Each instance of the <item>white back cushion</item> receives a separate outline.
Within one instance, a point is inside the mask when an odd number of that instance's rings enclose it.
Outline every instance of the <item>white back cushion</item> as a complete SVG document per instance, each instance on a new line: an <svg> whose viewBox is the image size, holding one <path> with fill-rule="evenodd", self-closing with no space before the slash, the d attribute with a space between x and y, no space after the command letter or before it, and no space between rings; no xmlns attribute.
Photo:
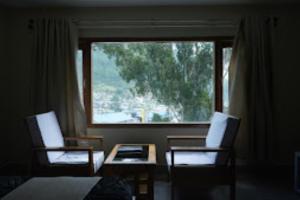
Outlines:
<svg viewBox="0 0 300 200"><path fill-rule="evenodd" d="M64 147L64 140L55 114L52 110L51 112L36 115L37 122L40 130L43 142L46 148L47 147ZM53 162L53 161L64 153L65 152L49 152L47 153L49 162Z"/></svg>
<svg viewBox="0 0 300 200"><path fill-rule="evenodd" d="M215 112L211 121L211 123L206 140L206 146L214 148L215 147L220 147L223 140L227 125L227 122L228 116L224 114L219 112ZM208 157L216 163L218 153L213 152L209 152L208 154L207 152L207 157Z"/></svg>
<svg viewBox="0 0 300 200"><path fill-rule="evenodd" d="M224 114L219 112L215 112L211 121L211 126L210 126L206 140L206 146L209 147L220 147L221 144L224 137L225 132L227 125L228 116Z"/></svg>

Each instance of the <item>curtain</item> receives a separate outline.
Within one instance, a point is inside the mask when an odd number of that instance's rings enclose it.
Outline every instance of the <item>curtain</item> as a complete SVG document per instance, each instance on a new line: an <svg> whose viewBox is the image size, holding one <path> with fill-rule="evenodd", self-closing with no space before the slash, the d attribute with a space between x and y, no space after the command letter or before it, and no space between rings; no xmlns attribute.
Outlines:
<svg viewBox="0 0 300 200"><path fill-rule="evenodd" d="M32 21L33 35L33 47L32 78L33 82L32 89L32 98L34 113L42 113L54 110L58 118L62 131L65 136L72 136L86 133L86 120L83 106L81 100L80 100L75 62L76 58L77 40L76 30L72 22L66 19L36 19Z"/></svg>
<svg viewBox="0 0 300 200"><path fill-rule="evenodd" d="M272 18L260 17L246 17L241 20L234 44L232 56L229 67L230 85L230 98L229 113L233 115L240 116L242 120L236 143L237 155L249 161L258 162L266 162L271 160L272 156L275 136L272 130L272 57L272 45L274 29Z"/></svg>

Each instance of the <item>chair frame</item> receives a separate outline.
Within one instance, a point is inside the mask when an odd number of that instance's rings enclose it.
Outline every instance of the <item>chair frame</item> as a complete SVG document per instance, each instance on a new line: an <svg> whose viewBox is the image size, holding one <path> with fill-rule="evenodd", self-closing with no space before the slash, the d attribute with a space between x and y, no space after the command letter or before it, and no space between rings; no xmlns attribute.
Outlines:
<svg viewBox="0 0 300 200"><path fill-rule="evenodd" d="M91 176L95 175L94 171L93 154L93 147L68 146L64 146L66 147L37 147L33 148L33 152L35 156L33 160L33 166L38 168L35 170L43 175L55 176L60 175L70 175L87 176ZM63 151L70 152L83 151L88 152L88 163L86 164L53 164L49 163L48 165L40 165L38 161L36 156L37 152L41 152L39 151L52 152ZM81 141L98 140L100 143L100 149L98 150L103 150L104 138L101 136L79 136L77 137L64 137L64 141Z"/></svg>
<svg viewBox="0 0 300 200"><path fill-rule="evenodd" d="M171 141L186 140L198 140L203 141L205 146L206 136L185 136L179 135L177 136L167 136L167 140L168 148L171 153L170 179L171 183L171 199L174 200L175 198L175 186L184 183L192 184L195 185L200 183L198 182L202 182L204 186L226 185L230 185L230 199L235 200L236 187L235 160L235 152L233 147L229 148L216 148L193 146L171 146ZM213 165L176 165L174 162L174 152L227 152L229 155L225 165L211 164Z"/></svg>

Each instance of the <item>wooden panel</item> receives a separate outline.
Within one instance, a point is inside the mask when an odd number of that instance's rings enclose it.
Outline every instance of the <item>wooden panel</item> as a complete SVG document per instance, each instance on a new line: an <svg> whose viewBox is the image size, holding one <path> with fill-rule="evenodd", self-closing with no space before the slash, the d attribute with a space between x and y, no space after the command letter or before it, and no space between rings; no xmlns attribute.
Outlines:
<svg viewBox="0 0 300 200"><path fill-rule="evenodd" d="M215 82L214 80L215 86L215 110L221 112L222 112L223 108L223 83L222 79L223 75L222 74L223 70L222 59L222 49L220 43L219 41L215 42Z"/></svg>
<svg viewBox="0 0 300 200"><path fill-rule="evenodd" d="M151 164L156 164L156 149L154 144L149 144L149 148L148 163Z"/></svg>

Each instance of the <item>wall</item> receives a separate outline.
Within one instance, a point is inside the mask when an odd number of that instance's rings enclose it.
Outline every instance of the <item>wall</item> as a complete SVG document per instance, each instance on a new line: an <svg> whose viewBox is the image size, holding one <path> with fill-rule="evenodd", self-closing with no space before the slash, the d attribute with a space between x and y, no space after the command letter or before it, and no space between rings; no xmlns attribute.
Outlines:
<svg viewBox="0 0 300 200"><path fill-rule="evenodd" d="M0 60L1 62L0 67L1 71L4 66L4 35L5 25L4 20L5 22L4 15L4 9L2 8L0 8ZM4 120L1 116L0 118L0 123L2 127L0 128L3 128L4 124ZM2 113L4 109L4 107L2 106L0 106L0 112ZM0 154L0 160L4 159L3 158L3 154ZM3 141L1 139L0 144L2 146ZM3 83L1 80L0 85L3 85ZM2 77L0 74L0 78L2 81ZM2 87L1 88L2 90Z"/></svg>
<svg viewBox="0 0 300 200"><path fill-rule="evenodd" d="M6 107L5 106L7 103L7 96L4 94L7 94L7 85L6 85L8 81L5 71L6 65L6 39L5 41L6 35L6 14L5 9L0 7L0 62L0 67L1 71L0 76L0 89L4 95L1 95L0 113L7 113ZM7 131L7 127L6 125L7 123L5 115L0 114L0 122L1 132L3 132L3 133ZM1 134L0 146L4 146L2 145L4 144L6 139L7 139L6 134ZM0 161L6 158L5 154L2 150L0 153Z"/></svg>
<svg viewBox="0 0 300 200"><path fill-rule="evenodd" d="M274 63L273 78L274 88L273 92L274 112L275 119L274 120L274 134L276 134L277 140L276 144L278 147L277 151L279 159L283 161L293 161L295 151L300 151L300 128L299 124L300 98L299 88L300 82L299 78L300 68L299 62L300 28L300 22L299 15L289 14L291 15L281 17L278 24L274 52Z"/></svg>
<svg viewBox="0 0 300 200"><path fill-rule="evenodd" d="M6 89L11 92L8 106L9 112L8 113L9 119L8 126L11 128L5 134L9 135L9 140L2 148L12 148L12 150L6 153L10 160L15 160L29 163L30 153L30 142L23 119L31 112L30 105L30 53L31 35L28 29L28 19L38 16L65 16L77 19L87 19L91 18L104 19L210 19L233 19L237 20L243 15L263 14L268 15L275 15L280 17L279 24L276 32L278 41L274 49L275 60L274 63L274 100L276 128L273 134L279 139L278 150L278 163L286 163L291 164L293 153L300 145L300 129L297 125L297 113L299 110L299 96L295 93L297 90L297 81L300 70L298 64L297 47L300 41L298 36L300 33L299 26L300 16L295 14L298 8L266 7L245 7L237 6L235 7L181 7L131 8L55 9L11 9L9 16L8 33L6 39L9 43L8 50L8 67L7 72L10 73L10 79ZM158 149L159 161L162 165L164 162L163 154L166 149L166 135L173 134L198 134L203 131L198 128L114 128L104 128L100 129L89 129L89 133L103 135L105 138L107 152L116 143L155 143ZM96 29L91 30L80 30L80 35L85 37L108 36L106 37L117 36L121 33L130 36L146 36L150 37L157 33L156 30L130 30L121 32L118 30ZM160 30L160 33L166 36L184 36L188 34L196 36L200 33L196 31L175 29ZM298 27L294 24L297 23Z"/></svg>
<svg viewBox="0 0 300 200"><path fill-rule="evenodd" d="M8 101L5 105L7 112L5 116L10 120L6 123L7 129L4 134L7 138L5 143L2 147L9 161L15 162L30 163L30 157L31 151L30 146L31 144L24 118L30 113L30 86L31 46L31 34L28 28L28 18L24 19L23 16L16 14L11 10L7 10L7 21L6 25L7 33L5 39L7 44L6 47L6 66L4 69L7 81L5 84L6 90L6 94L8 97Z"/></svg>
<svg viewBox="0 0 300 200"><path fill-rule="evenodd" d="M4 45L4 39L5 23L5 15L4 8L1 8L0 6L0 29L1 27L0 32L0 54L1 52L0 56L1 56L0 58L3 59Z"/></svg>

